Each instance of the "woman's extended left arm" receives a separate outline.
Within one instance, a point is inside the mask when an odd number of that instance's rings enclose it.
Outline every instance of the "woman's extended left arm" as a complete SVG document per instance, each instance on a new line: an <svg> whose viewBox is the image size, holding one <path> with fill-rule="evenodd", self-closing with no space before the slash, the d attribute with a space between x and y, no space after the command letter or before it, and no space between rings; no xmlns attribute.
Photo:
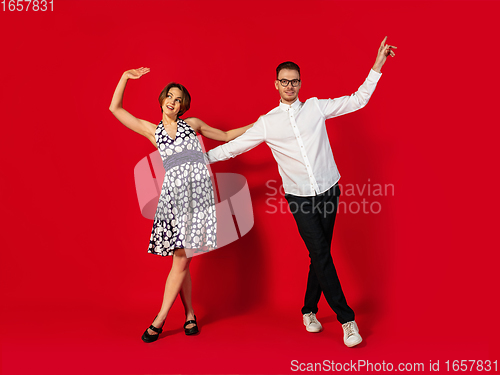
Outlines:
<svg viewBox="0 0 500 375"><path fill-rule="evenodd" d="M203 121L194 117L190 117L185 119L186 123L197 132L208 138L220 141L228 142L236 138L244 133L254 125L252 124L238 128L227 131L224 131L210 126Z"/></svg>

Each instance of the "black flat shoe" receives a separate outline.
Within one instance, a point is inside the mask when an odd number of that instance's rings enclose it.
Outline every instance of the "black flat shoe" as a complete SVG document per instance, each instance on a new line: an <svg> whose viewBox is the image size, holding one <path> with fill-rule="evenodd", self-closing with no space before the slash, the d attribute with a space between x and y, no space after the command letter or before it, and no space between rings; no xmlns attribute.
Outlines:
<svg viewBox="0 0 500 375"><path fill-rule="evenodd" d="M156 341L161 333L162 333L162 328L165 322L165 320L160 328L158 328L156 327L151 324L149 328L144 332L141 338L144 342L149 343ZM158 334L155 335L152 335L148 333L148 329L150 329ZM155 318L156 319L157 315Z"/></svg>
<svg viewBox="0 0 500 375"><path fill-rule="evenodd" d="M194 316L194 320L190 320L185 322L184 327L186 336L187 335L193 335L199 332L196 320L196 316ZM188 329L188 328L185 327L190 324L194 324L196 325L192 327Z"/></svg>

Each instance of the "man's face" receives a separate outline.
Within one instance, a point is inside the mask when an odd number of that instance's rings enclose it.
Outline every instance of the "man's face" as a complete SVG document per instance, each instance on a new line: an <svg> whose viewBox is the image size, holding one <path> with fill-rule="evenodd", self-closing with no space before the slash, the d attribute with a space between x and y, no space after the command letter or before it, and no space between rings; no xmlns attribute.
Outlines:
<svg viewBox="0 0 500 375"><path fill-rule="evenodd" d="M295 80L299 80L300 78L299 74L297 70L283 69L279 72L278 78L275 82L275 87L279 92L281 97L281 101L286 104L291 104L297 99L298 95L301 85L300 81L297 87L293 87L291 82L288 82L288 85L284 88L280 82L280 80L285 79L290 81Z"/></svg>

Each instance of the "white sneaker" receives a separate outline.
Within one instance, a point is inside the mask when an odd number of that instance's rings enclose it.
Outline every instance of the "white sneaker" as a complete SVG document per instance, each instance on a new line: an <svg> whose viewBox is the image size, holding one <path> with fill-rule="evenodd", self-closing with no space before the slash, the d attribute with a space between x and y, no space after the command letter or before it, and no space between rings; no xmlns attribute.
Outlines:
<svg viewBox="0 0 500 375"><path fill-rule="evenodd" d="M304 314L303 315L303 322L306 327L307 332L319 332L322 330L322 326L318 320L317 321L315 313L310 312L312 313Z"/></svg>
<svg viewBox="0 0 500 375"><path fill-rule="evenodd" d="M343 337L345 345L348 347L352 347L362 342L362 337L360 336L358 327L355 321L351 321L342 325L342 327L344 331L344 337Z"/></svg>

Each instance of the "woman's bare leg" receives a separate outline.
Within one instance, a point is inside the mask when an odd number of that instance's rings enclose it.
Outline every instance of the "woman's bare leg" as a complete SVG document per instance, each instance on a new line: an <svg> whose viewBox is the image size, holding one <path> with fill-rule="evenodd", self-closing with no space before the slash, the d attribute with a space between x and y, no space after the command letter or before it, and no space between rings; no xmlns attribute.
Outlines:
<svg viewBox="0 0 500 375"><path fill-rule="evenodd" d="M180 296L185 309L186 321L190 320L194 320L194 311L192 305L191 296L192 286L190 273L189 269L188 269L183 282L180 292ZM194 324L190 324L186 326L187 329L194 327Z"/></svg>
<svg viewBox="0 0 500 375"><path fill-rule="evenodd" d="M183 284L185 277L189 272L189 266L191 259L186 257L185 249L176 249L174 252L172 266L166 281L162 305L160 311L152 325L158 328L161 327L165 319ZM151 335L156 335L157 333L148 328L148 333Z"/></svg>

